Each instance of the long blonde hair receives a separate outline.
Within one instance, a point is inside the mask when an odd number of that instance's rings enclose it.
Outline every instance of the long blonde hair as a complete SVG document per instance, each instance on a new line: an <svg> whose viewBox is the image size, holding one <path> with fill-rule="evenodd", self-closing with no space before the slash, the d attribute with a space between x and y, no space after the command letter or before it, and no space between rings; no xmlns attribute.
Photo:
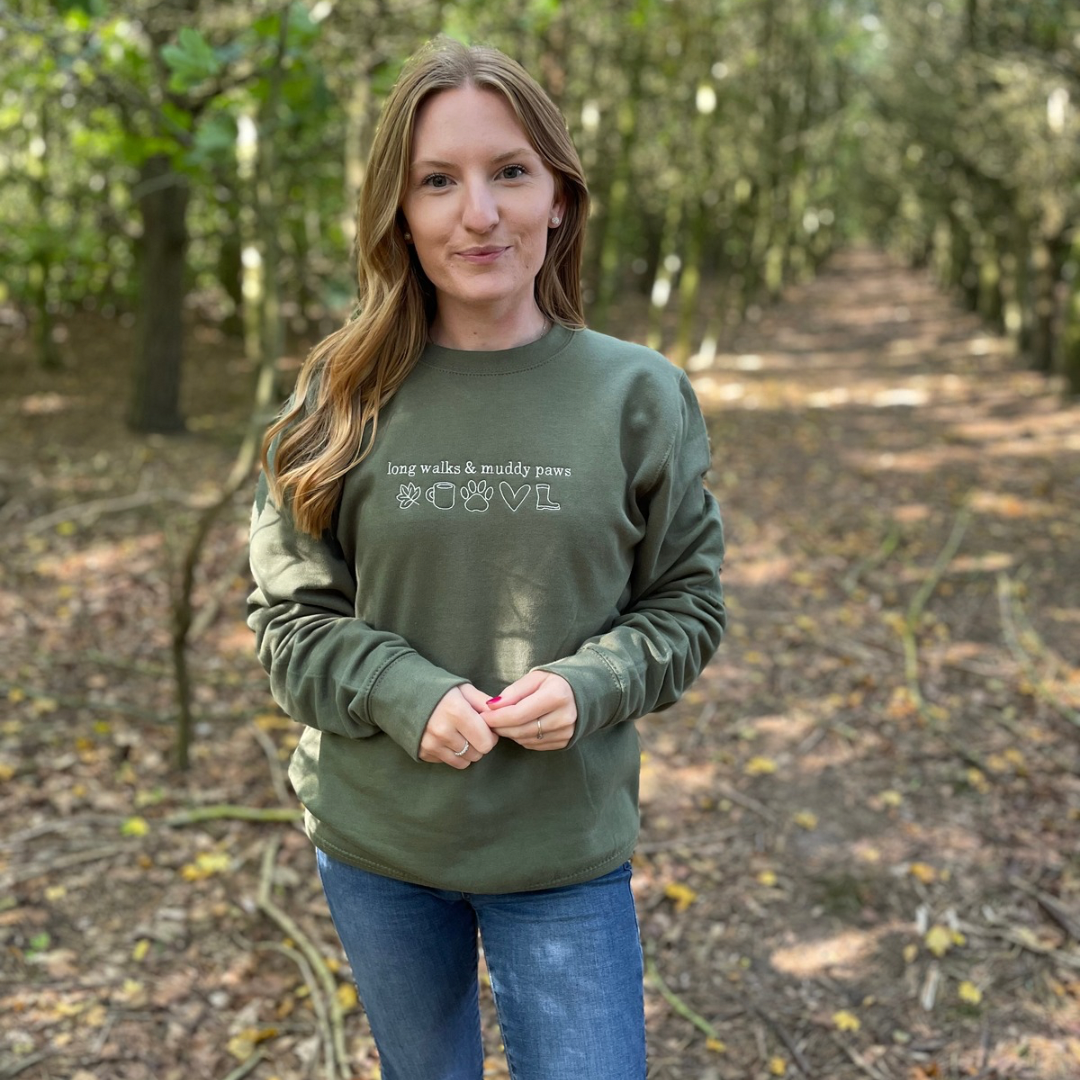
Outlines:
<svg viewBox="0 0 1080 1080"><path fill-rule="evenodd" d="M262 459L274 500L281 506L287 501L297 528L317 537L330 525L345 475L369 453L377 430L379 411L402 384L424 349L435 308L434 290L404 238L400 206L406 189L415 116L422 102L435 93L468 85L503 93L540 157L552 172L564 210L562 226L549 232L547 252L535 283L536 302L549 320L572 329L584 326L580 271L589 196L579 159L560 112L522 66L495 49L438 38L424 45L407 61L384 106L358 200L355 249L359 307L355 318L313 347L300 371L291 407L272 424L264 437Z"/></svg>

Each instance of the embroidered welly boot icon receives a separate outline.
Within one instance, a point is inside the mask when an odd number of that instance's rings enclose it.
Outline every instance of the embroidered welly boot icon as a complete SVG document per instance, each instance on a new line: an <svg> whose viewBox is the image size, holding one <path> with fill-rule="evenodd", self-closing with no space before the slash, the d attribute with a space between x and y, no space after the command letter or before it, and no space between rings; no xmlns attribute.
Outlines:
<svg viewBox="0 0 1080 1080"><path fill-rule="evenodd" d="M557 510L561 509L561 505L550 498L550 485L546 484L536 484L537 510Z"/></svg>

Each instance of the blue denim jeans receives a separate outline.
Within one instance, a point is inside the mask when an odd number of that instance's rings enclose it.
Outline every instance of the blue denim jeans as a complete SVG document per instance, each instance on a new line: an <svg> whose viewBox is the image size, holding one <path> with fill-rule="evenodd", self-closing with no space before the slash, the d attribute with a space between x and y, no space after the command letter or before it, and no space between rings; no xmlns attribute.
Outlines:
<svg viewBox="0 0 1080 1080"><path fill-rule="evenodd" d="M644 1080L646 1070L642 954L630 882L630 864L586 883L537 891L502 894L463 893L415 885L361 870L317 851L319 873L338 935L346 952L379 1049L383 1080L482 1080L484 1058L478 997L478 930L483 947L512 1080Z"/></svg>

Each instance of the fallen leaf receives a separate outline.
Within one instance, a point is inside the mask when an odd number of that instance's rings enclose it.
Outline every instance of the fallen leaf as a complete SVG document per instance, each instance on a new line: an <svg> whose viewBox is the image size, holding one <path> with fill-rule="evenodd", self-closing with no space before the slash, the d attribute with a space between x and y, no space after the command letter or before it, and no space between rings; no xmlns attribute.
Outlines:
<svg viewBox="0 0 1080 1080"><path fill-rule="evenodd" d="M946 927L938 924L931 927L927 932L924 938L925 943L930 952L939 958L945 955L953 946L953 933Z"/></svg>
<svg viewBox="0 0 1080 1080"><path fill-rule="evenodd" d="M744 768L744 773L749 776L768 775L776 772L777 768L776 762L769 758L761 756L755 756L748 761Z"/></svg>
<svg viewBox="0 0 1080 1080"><path fill-rule="evenodd" d="M666 897L674 902L676 912L684 912L696 899L698 894L692 889L680 883L673 882L666 884L664 892Z"/></svg>
<svg viewBox="0 0 1080 1080"><path fill-rule="evenodd" d="M857 1016L847 1010L842 1010L835 1012L832 1016L832 1021L835 1027L840 1031L849 1031L856 1032L860 1030L861 1026L861 1022Z"/></svg>
<svg viewBox="0 0 1080 1080"><path fill-rule="evenodd" d="M969 981L965 981L961 982L958 988L958 995L962 1001L976 1005L982 1002L982 992L976 985Z"/></svg>

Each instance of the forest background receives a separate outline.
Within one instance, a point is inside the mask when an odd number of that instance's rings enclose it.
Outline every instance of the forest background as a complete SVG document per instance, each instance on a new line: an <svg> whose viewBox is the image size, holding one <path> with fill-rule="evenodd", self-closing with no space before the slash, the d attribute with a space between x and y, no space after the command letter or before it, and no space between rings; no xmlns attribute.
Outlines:
<svg viewBox="0 0 1080 1080"><path fill-rule="evenodd" d="M405 56L436 32L502 47L535 73L564 111L594 196L584 268L589 325L655 346L690 372L711 426L717 490L731 534L732 639L682 706L642 727L644 832L635 878L649 968L652 1077L1059 1077L1080 1071L1080 674L1080 440L1080 11L1068 0L607 0L356 0L231 4L205 0L0 2L0 700L0 947L0 1077L375 1077L378 1063L326 916L281 770L296 734L270 702L243 623L246 523L258 439L311 345L351 313L353 208L378 110ZM489 1075L506 1075L488 998Z"/></svg>

